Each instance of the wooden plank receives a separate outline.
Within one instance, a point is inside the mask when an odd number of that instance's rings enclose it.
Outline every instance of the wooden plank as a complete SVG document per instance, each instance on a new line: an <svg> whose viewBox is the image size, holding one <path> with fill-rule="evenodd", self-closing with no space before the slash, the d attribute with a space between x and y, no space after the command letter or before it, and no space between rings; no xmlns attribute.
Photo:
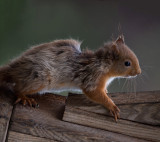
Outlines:
<svg viewBox="0 0 160 142"><path fill-rule="evenodd" d="M125 120L119 120L118 123L115 123L111 117L109 117L81 110L66 106L64 114L63 120L66 121L74 123L79 124L86 126L91 126L89 127L97 128L110 131L119 133L135 137L148 140L155 141L157 142L160 141L160 128L137 123Z"/></svg>
<svg viewBox="0 0 160 142"><path fill-rule="evenodd" d="M52 140L62 141L69 142L91 142L95 141L104 142L109 142L113 141L118 142L144 142L147 140L143 140L124 135L98 129L65 122L61 120L64 111L65 105L65 97L58 96L51 94L40 96L36 99L40 106L41 107L37 108L24 107L21 105L17 105L15 108L14 113L11 119L12 121L10 128L11 131L15 131L19 133L22 133L38 137L45 138Z"/></svg>
<svg viewBox="0 0 160 142"><path fill-rule="evenodd" d="M160 107L160 103L156 103L154 104L148 103L150 104L140 104L122 105L118 105L119 109L121 110L120 114L120 118L142 123L151 125L156 126L160 126L160 113L159 109ZM82 105L78 107L76 106L73 107L75 108L87 111L87 112L91 112L108 116L110 116L110 114L107 109L102 106L96 104L93 106L85 106L84 107L83 102L81 102Z"/></svg>
<svg viewBox="0 0 160 142"><path fill-rule="evenodd" d="M12 113L13 105L12 107L13 101L14 98L12 93L1 88L0 89L0 140L1 142L5 142L7 135L7 133L9 125L10 118Z"/></svg>
<svg viewBox="0 0 160 142"><path fill-rule="evenodd" d="M129 93L112 93L108 95L113 99L116 104L128 104L143 103L153 103L160 102L160 90L156 91L147 91L143 92Z"/></svg>
<svg viewBox="0 0 160 142"><path fill-rule="evenodd" d="M9 131L8 140L8 142L56 142L56 141L44 138L37 137L29 135L16 132L12 131Z"/></svg>
<svg viewBox="0 0 160 142"><path fill-rule="evenodd" d="M160 103L144 103L142 104L136 104L118 105L118 106L120 109L121 110L120 115L121 118L124 119L130 120L147 124L151 125L160 126L160 113L159 109L160 107ZM67 106L68 106L94 113L101 114L109 116L110 114L107 109L100 105L96 104L92 102L88 99L87 99L85 95L69 95L67 101Z"/></svg>
<svg viewBox="0 0 160 142"><path fill-rule="evenodd" d="M147 91L143 92L129 93L110 93L108 94L112 99L115 103L116 104L122 105L123 104L130 104L145 103L153 103L160 102L160 91ZM81 97L83 97L85 100L86 96L82 95L84 96L81 96L81 94L77 94L69 93L70 96L75 96L76 94L77 100L78 100L80 96L80 99L82 99Z"/></svg>

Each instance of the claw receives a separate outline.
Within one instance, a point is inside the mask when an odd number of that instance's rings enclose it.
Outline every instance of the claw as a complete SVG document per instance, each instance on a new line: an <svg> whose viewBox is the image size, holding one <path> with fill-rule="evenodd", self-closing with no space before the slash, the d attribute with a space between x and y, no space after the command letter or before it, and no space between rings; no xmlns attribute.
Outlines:
<svg viewBox="0 0 160 142"><path fill-rule="evenodd" d="M120 114L118 112L117 116L118 120L120 118Z"/></svg>
<svg viewBox="0 0 160 142"><path fill-rule="evenodd" d="M18 98L14 103L14 105L20 102L21 100L21 98Z"/></svg>
<svg viewBox="0 0 160 142"><path fill-rule="evenodd" d="M110 113L113 117L114 116L115 121L117 122L118 118L120 118L119 112L120 112L119 108L115 105L112 105L110 108Z"/></svg>
<svg viewBox="0 0 160 142"><path fill-rule="evenodd" d="M30 107L32 107L32 104L30 100L27 100Z"/></svg>
<svg viewBox="0 0 160 142"><path fill-rule="evenodd" d="M117 116L115 112L113 112L115 121L117 122Z"/></svg>
<svg viewBox="0 0 160 142"><path fill-rule="evenodd" d="M36 105L37 109L39 106L38 102Z"/></svg>
<svg viewBox="0 0 160 142"><path fill-rule="evenodd" d="M23 101L23 106L27 105L26 104L26 100Z"/></svg>
<svg viewBox="0 0 160 142"><path fill-rule="evenodd" d="M29 98L25 96L21 96L23 97L20 97L16 100L14 104L16 104L20 102L22 102L22 103L24 107L27 103L30 107L39 107L38 103L32 98Z"/></svg>

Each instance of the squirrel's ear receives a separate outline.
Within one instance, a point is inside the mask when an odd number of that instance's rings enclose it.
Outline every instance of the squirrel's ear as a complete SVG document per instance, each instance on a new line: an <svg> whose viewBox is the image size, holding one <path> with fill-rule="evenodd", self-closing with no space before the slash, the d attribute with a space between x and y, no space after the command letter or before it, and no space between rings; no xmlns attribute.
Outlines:
<svg viewBox="0 0 160 142"><path fill-rule="evenodd" d="M119 50L117 45L113 43L111 47L113 52L116 56L119 54Z"/></svg>
<svg viewBox="0 0 160 142"><path fill-rule="evenodd" d="M121 35L117 38L116 42L117 44L120 43L124 44L124 37L125 36Z"/></svg>

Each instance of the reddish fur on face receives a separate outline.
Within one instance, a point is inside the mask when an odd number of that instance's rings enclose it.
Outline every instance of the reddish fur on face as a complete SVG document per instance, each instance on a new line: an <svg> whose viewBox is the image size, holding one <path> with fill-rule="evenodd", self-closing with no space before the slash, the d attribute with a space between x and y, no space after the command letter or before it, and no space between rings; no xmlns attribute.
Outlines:
<svg viewBox="0 0 160 142"><path fill-rule="evenodd" d="M119 58L116 62L115 60L113 67L112 65L112 70L115 74L115 76L124 76L122 77L134 76L141 73L141 68L140 70L139 62L135 54L123 43L119 43L117 44L119 51ZM127 68L124 64L125 61L129 61L131 64L132 65L128 67Z"/></svg>

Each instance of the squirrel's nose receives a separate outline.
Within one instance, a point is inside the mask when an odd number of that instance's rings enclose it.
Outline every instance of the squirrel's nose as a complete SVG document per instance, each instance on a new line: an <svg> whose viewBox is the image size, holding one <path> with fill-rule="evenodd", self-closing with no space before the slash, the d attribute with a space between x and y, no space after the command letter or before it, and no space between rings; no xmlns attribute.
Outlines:
<svg viewBox="0 0 160 142"><path fill-rule="evenodd" d="M141 70L140 68L137 72L137 74L141 74Z"/></svg>

